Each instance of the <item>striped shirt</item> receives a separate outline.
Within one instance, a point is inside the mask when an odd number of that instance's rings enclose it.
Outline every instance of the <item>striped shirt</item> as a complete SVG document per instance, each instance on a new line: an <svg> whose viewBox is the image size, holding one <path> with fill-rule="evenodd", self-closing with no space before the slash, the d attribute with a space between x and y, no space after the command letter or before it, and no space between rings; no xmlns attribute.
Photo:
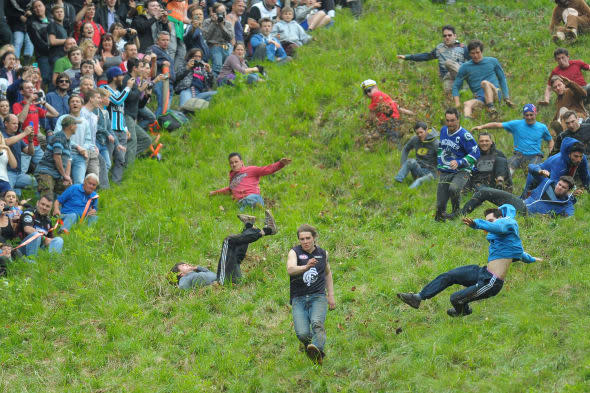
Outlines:
<svg viewBox="0 0 590 393"><path fill-rule="evenodd" d="M120 92L107 85L101 88L107 89L111 94L109 98L110 104L108 107L110 113L111 121L111 127L113 131L126 131L127 129L125 124L124 113L124 103L130 91L130 87L126 87Z"/></svg>

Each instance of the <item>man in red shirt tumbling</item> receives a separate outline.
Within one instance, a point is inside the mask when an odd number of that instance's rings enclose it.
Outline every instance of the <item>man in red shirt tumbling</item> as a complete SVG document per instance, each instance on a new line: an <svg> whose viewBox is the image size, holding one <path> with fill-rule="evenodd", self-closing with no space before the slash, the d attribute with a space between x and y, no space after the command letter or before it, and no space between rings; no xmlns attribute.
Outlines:
<svg viewBox="0 0 590 393"><path fill-rule="evenodd" d="M248 207L256 207L257 205L264 206L264 201L260 194L260 189L259 185L260 177L272 174L290 163L291 159L287 158L283 158L277 162L263 167L253 166L245 166L239 153L233 152L228 157L231 170L229 174L230 182L228 187L212 191L208 194L211 196L217 194L226 194L231 193L233 198L237 200L241 211Z"/></svg>
<svg viewBox="0 0 590 393"><path fill-rule="evenodd" d="M389 140L396 141L400 138L399 130L400 120L400 112L409 115L415 115L412 111L399 107L397 103L388 95L378 89L374 80L368 79L361 83L361 87L364 93L371 101L369 108L372 114L376 117L378 128L385 131L384 132Z"/></svg>

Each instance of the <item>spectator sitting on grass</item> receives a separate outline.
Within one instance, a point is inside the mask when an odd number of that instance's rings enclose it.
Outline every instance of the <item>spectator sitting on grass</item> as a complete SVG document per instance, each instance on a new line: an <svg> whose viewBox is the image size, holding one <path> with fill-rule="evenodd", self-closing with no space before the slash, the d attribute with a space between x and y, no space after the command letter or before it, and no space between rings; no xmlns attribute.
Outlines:
<svg viewBox="0 0 590 393"><path fill-rule="evenodd" d="M253 54L253 58L259 60L267 60L273 62L280 62L287 61L291 59L284 50L279 41L271 36L271 31L273 27L273 22L267 18L262 18L259 22L260 26L260 30L258 34L253 35L250 41L254 52Z"/></svg>
<svg viewBox="0 0 590 393"><path fill-rule="evenodd" d="M284 7L281 12L281 19L273 27L271 33L272 37L277 39L283 47L289 56L294 56L296 49L297 48L307 43L312 39L301 26L301 25L294 20L294 10L290 7Z"/></svg>
<svg viewBox="0 0 590 393"><path fill-rule="evenodd" d="M235 80L239 74L247 75L247 84L263 81L257 73L263 73L262 66L249 67L245 59L245 44L240 42L234 46L234 51L226 60L222 68L218 78L217 83L219 86L224 85L233 85Z"/></svg>
<svg viewBox="0 0 590 393"><path fill-rule="evenodd" d="M184 64L177 73L177 77L175 85L175 92L180 95L179 106L182 107L190 98L197 98L209 101L217 91L211 90L214 81L214 77L209 64L203 61L203 55L201 49L195 48L188 51Z"/></svg>
<svg viewBox="0 0 590 393"><path fill-rule="evenodd" d="M36 255L40 248L47 248L49 252L58 253L62 253L63 243L62 237L56 237L51 228L51 220L49 216L51 209L53 200L49 194L42 194L36 205L36 209L33 211L29 210L25 211L21 217L20 223L21 233L25 236L22 243L28 242L22 249L22 253L27 256Z"/></svg>
<svg viewBox="0 0 590 393"><path fill-rule="evenodd" d="M254 227L256 217L243 214L239 214L238 218L246 225L241 233L228 236L223 240L221 255L218 262L217 273L212 272L205 268L200 266L196 266L185 263L179 263L173 266L171 270L172 276L170 281L182 289L189 289L199 286L206 286L217 282L222 285L226 279L234 283L238 283L242 277L240 266L246 254L249 244L254 242L264 236L273 235L277 233L277 228L274 219L268 209L265 213L265 221L263 230Z"/></svg>
<svg viewBox="0 0 590 393"><path fill-rule="evenodd" d="M556 43L567 39L570 42L574 42L577 38L579 32L586 31L590 28L590 8L584 0L555 0L556 6L554 7L550 24L550 30L553 34L552 39Z"/></svg>
<svg viewBox="0 0 590 393"><path fill-rule="evenodd" d="M416 188L425 182L436 178L437 157L438 145L439 147L438 135L434 129L429 133L426 123L419 121L414 126L415 135L407 142L402 151L401 163L401 167L395 178L397 182L402 183L406 176L411 173L415 181L408 188ZM414 149L416 157L415 159L408 159L408 154Z"/></svg>
<svg viewBox="0 0 590 393"><path fill-rule="evenodd" d="M331 22L331 17L326 14L327 13L319 9L322 8L322 3L315 0L299 0L298 4L295 8L295 20L310 32L318 28L326 26Z"/></svg>
<svg viewBox="0 0 590 393"><path fill-rule="evenodd" d="M378 89L375 81L368 79L361 84L364 94L371 99L369 109L376 119L378 127L390 140L395 141L399 139L400 112L404 114L411 115L415 114L412 111L399 107L396 102L392 100L390 96Z"/></svg>
<svg viewBox="0 0 590 393"><path fill-rule="evenodd" d="M3 200L0 199L0 242L4 242L18 237L17 226L20 216L15 216L12 211L10 207L7 207L7 203ZM13 220L14 216L17 218Z"/></svg>
<svg viewBox="0 0 590 393"><path fill-rule="evenodd" d="M6 202L6 206L10 208L10 212L8 214L9 218L11 218L12 222L16 224L20 221L20 218L25 209L24 206L28 206L28 200L23 200L19 201L19 198L14 190L8 190L4 195L4 201Z"/></svg>
<svg viewBox="0 0 590 393"><path fill-rule="evenodd" d="M53 211L54 215L60 215L63 220L62 228L66 231L70 230L73 224L85 218L89 225L97 221L98 199L98 195L95 191L99 184L99 179L96 174L90 173L85 178L83 184L74 184L67 188L55 201L53 207Z"/></svg>
<svg viewBox="0 0 590 393"><path fill-rule="evenodd" d="M260 189L259 185L260 177L272 174L283 168L292 161L288 158L284 158L272 164L263 167L253 166L245 166L240 153L233 152L228 157L230 168L229 178L230 182L229 186L218 190L211 191L208 195L224 194L231 193L233 197L238 203L241 211L247 206L254 207L257 205L264 206L264 201L260 194Z"/></svg>

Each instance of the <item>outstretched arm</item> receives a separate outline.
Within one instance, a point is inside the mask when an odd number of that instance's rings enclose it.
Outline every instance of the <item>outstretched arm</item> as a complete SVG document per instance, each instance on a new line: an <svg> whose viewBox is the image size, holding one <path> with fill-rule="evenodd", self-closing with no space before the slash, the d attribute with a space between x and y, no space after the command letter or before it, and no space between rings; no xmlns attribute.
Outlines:
<svg viewBox="0 0 590 393"><path fill-rule="evenodd" d="M511 223L505 221L507 220L498 220L492 223L484 220L478 219L474 220L466 217L467 218L463 218L463 223L469 226L474 229L480 229L489 232L497 234L507 234L514 231L514 225Z"/></svg>
<svg viewBox="0 0 590 393"><path fill-rule="evenodd" d="M498 122L492 122L473 127L472 130L477 130L488 129L497 128L499 129L503 128L502 123Z"/></svg>

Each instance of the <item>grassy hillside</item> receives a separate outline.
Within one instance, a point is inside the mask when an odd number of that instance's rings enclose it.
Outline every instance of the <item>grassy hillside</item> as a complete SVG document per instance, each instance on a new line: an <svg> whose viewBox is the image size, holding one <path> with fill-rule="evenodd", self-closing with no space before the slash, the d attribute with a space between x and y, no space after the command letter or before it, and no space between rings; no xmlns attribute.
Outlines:
<svg viewBox="0 0 590 393"><path fill-rule="evenodd" d="M36 265L14 263L6 279L0 279L0 390L10 392L590 392L590 339L585 331L590 324L589 270L587 253L590 213L588 195L581 196L574 219L519 218L525 250L548 261L529 265L515 263L499 296L473 305L473 315L451 320L446 314L450 289L415 311L396 299L395 292L417 290L439 272L465 264L485 264L488 246L483 234L456 223L434 223L435 183L410 191L406 185L387 188L399 166L400 151L384 142L367 143L364 116L367 104L359 89L359 82L370 77L380 82L380 87L439 129L444 107L436 63L412 63L395 60L395 54L431 50L440 40L440 25L454 23L462 41L478 37L487 45L484 54L498 57L506 70L513 100L519 105L540 100L552 62L553 45L548 32L551 1L462 1L450 8L423 0L371 1L362 20L355 22L347 11L339 13L335 28L314 33L319 40L302 50L295 63L270 69L268 82L252 88L223 89L209 109L198 114L187 130L164 137L164 162L141 160L127 173L123 185L101 193L100 223L91 228L80 228L67 237L63 256L42 255ZM184 292L166 284L166 272L179 260L215 268L223 237L240 230L235 203L228 196L208 197L207 191L227 185L227 153L240 150L247 164L262 165L286 156L293 158L293 164L262 181L262 193L280 225L279 233L253 244L243 265L245 280L239 287L211 287ZM322 368L314 365L299 351L290 316L286 254L296 242L295 228L303 222L319 227L319 244L330 252L338 308L327 315L327 357ZM589 38L585 37L571 47L572 57L590 60ZM499 148L509 153L513 141L497 130ZM520 110L501 107L502 119L520 118ZM543 109L539 120L549 121L554 110ZM486 120L485 116L474 122L462 122L466 129ZM523 184L523 173L516 178L517 189Z"/></svg>

